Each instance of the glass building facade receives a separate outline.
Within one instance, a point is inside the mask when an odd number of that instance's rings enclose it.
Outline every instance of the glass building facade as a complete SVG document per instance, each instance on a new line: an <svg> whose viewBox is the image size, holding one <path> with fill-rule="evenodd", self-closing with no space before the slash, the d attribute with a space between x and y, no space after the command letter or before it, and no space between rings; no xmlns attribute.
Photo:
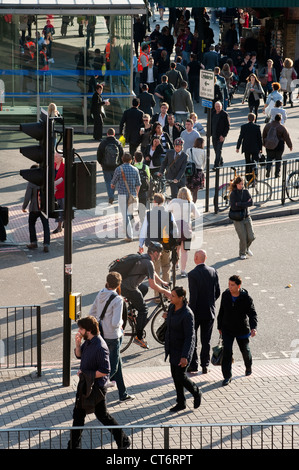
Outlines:
<svg viewBox="0 0 299 470"><path fill-rule="evenodd" d="M48 15L44 14L30 15L4 14L0 13L0 127L17 125L21 122L34 122L39 116L40 107L48 108L49 103L54 102L69 125L76 126L86 132L92 124L90 113L90 102L97 82L104 85L103 98L110 99L111 104L107 109L105 125L118 125L123 110L127 108L131 102L133 78L132 65L132 16L127 14L105 15Z"/></svg>

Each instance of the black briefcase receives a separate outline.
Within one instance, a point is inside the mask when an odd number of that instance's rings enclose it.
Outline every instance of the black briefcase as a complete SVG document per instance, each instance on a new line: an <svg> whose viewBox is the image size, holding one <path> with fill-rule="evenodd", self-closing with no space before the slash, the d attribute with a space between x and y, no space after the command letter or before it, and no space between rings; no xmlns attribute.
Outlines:
<svg viewBox="0 0 299 470"><path fill-rule="evenodd" d="M9 212L8 207L0 206L0 218L1 218L4 225L5 226L9 225L8 224L9 218Z"/></svg>

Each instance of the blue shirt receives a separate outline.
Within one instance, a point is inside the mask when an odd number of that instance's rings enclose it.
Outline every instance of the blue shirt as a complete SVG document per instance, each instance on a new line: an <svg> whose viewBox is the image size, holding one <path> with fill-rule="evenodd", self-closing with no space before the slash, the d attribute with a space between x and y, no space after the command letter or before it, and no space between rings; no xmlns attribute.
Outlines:
<svg viewBox="0 0 299 470"><path fill-rule="evenodd" d="M80 368L83 373L88 373L91 375L92 372L96 373L98 371L107 375L103 377L97 378L95 380L99 387L104 387L107 383L110 370L109 350L107 345L105 341L99 336L95 336L90 340L86 340L81 346L81 359Z"/></svg>
<svg viewBox="0 0 299 470"><path fill-rule="evenodd" d="M139 172L135 167L128 163L126 163L116 168L110 185L117 186L118 194L128 195L128 191L125 183L123 179L121 169L123 169L128 186L129 186L130 192L135 197L137 193L136 191L136 187L141 186L141 182Z"/></svg>

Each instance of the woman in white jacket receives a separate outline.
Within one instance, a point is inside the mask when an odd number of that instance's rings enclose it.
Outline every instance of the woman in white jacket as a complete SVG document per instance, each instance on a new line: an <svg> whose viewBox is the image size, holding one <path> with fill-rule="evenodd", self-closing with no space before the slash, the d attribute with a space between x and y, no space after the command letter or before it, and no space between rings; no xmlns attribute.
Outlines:
<svg viewBox="0 0 299 470"><path fill-rule="evenodd" d="M127 393L122 373L122 362L120 354L120 350L123 333L123 314L124 300L120 293L120 289L122 278L120 274L116 272L112 272L107 275L105 288L99 292L90 310L89 314L95 317L99 323L101 333L109 349L110 355L110 364L111 368L110 377L110 382L108 386L113 386L113 381L115 381L119 392L119 398L121 402L134 399L134 396Z"/></svg>
<svg viewBox="0 0 299 470"><path fill-rule="evenodd" d="M179 189L177 198L172 199L167 206L167 210L172 213L177 225L179 234L177 250L179 259L181 254L181 277L187 277L186 266L187 264L188 252L191 248L192 234L192 218L196 219L200 219L200 214L192 200L192 196L190 191L186 186Z"/></svg>
<svg viewBox="0 0 299 470"><path fill-rule="evenodd" d="M191 191L192 195L193 202L196 203L197 199L198 191L199 189L203 189L205 180L204 176L204 172L206 165L206 152L204 149L204 139L200 137L195 140L193 147L187 149L186 153L188 157L188 162L193 162L195 165L195 172L193 176L187 176L187 188Z"/></svg>

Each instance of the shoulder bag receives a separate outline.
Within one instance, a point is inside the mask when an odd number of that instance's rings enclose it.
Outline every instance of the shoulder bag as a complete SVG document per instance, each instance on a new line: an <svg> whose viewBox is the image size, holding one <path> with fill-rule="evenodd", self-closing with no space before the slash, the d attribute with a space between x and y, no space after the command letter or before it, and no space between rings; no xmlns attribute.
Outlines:
<svg viewBox="0 0 299 470"><path fill-rule="evenodd" d="M129 186L127 182L125 174L122 168L121 167L122 176L124 183L125 181L126 188L128 192L128 206L132 204L134 204L138 202L138 197L132 195L130 191Z"/></svg>

